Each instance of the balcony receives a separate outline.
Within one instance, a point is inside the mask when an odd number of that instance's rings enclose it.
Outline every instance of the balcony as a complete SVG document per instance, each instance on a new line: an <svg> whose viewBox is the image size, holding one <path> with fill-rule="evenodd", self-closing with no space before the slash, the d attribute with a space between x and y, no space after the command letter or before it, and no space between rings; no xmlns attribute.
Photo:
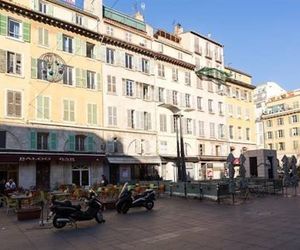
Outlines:
<svg viewBox="0 0 300 250"><path fill-rule="evenodd" d="M197 71L196 70L196 75L199 77L203 76L207 77L212 78L223 81L223 82L227 81L225 80L230 77L230 74L224 71L214 68L207 67L203 67L203 68Z"/></svg>

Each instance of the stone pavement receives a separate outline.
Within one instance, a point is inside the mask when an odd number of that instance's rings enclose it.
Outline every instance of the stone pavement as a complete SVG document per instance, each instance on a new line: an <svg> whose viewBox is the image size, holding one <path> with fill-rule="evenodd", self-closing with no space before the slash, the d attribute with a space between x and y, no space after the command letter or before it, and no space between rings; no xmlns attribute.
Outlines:
<svg viewBox="0 0 300 250"><path fill-rule="evenodd" d="M300 239L299 235L300 225L299 213L300 209L300 196L292 197L284 197L280 195L275 195L249 200L241 205L219 204L213 202L179 198L161 198L157 200L153 211L148 212L142 208L131 209L127 215L119 215L114 211L105 211L104 215L106 220L105 224L98 224L94 221L78 222L78 229L68 226L60 230L50 227L40 228L37 221L18 222L15 215L6 216L5 209L0 209L0 249L24 250L31 249L140 249L237 249L300 249Z"/></svg>

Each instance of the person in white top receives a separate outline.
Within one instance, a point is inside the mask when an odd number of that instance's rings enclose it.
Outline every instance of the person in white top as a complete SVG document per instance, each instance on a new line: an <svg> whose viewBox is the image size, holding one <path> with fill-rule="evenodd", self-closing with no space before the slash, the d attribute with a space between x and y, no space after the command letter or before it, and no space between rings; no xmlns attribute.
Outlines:
<svg viewBox="0 0 300 250"><path fill-rule="evenodd" d="M14 181L12 180L14 179L9 179L9 180L5 185L5 189L8 190L12 191L16 189L16 185Z"/></svg>

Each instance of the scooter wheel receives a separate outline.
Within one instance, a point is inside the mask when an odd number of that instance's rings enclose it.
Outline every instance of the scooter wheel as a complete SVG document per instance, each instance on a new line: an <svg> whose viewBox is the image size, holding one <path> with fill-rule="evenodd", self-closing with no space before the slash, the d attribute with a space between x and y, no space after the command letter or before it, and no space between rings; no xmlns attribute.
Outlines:
<svg viewBox="0 0 300 250"><path fill-rule="evenodd" d="M145 204L145 206L147 210L151 210L154 206L154 202L152 201L147 201Z"/></svg>
<svg viewBox="0 0 300 250"><path fill-rule="evenodd" d="M55 216L53 220L53 225L54 227L59 229L63 228L66 224L66 222L62 222L56 221L60 218L56 216Z"/></svg>
<svg viewBox="0 0 300 250"><path fill-rule="evenodd" d="M99 223L103 223L106 221L103 219L103 215L101 211L98 211L95 217L95 220Z"/></svg>
<svg viewBox="0 0 300 250"><path fill-rule="evenodd" d="M129 206L125 203L121 206L121 210L123 214L126 214L128 212L129 208Z"/></svg>

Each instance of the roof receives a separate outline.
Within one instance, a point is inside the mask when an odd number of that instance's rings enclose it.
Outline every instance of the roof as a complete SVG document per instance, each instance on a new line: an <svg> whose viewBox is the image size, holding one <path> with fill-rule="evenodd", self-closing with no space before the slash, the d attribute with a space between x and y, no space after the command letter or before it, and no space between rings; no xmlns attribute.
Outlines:
<svg viewBox="0 0 300 250"><path fill-rule="evenodd" d="M237 72L238 73L245 75L252 78L253 77L249 74L237 69L233 68L234 67L225 66L225 69Z"/></svg>
<svg viewBox="0 0 300 250"><path fill-rule="evenodd" d="M220 43L212 39L202 35L198 33L193 31L189 31L187 32L191 32L190 33L202 38L215 44L219 46L223 47L225 46Z"/></svg>

